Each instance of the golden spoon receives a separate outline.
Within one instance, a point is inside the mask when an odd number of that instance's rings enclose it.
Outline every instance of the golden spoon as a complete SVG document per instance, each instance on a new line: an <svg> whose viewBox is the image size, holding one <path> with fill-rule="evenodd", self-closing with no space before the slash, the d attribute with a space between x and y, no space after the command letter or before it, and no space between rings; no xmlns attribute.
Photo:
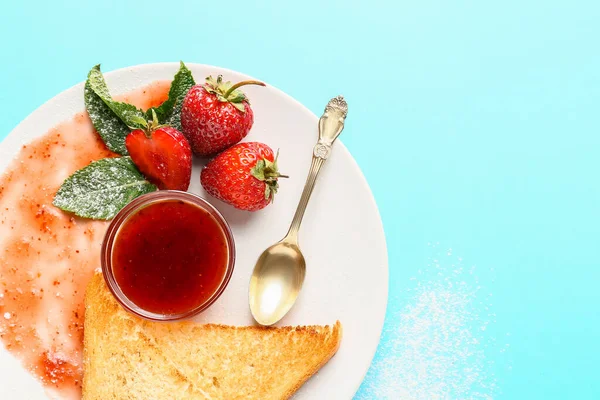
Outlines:
<svg viewBox="0 0 600 400"><path fill-rule="evenodd" d="M312 164L296 211L287 235L282 240L265 250L258 259L250 281L249 292L249 301L252 314L257 322L262 325L272 325L285 316L295 302L302 287L305 276L306 268L305 260L298 246L298 232L308 203L321 167L330 154L332 145L344 128L344 123L347 113L347 104L342 96L337 96L329 101L322 116L319 121L319 139L313 150Z"/></svg>

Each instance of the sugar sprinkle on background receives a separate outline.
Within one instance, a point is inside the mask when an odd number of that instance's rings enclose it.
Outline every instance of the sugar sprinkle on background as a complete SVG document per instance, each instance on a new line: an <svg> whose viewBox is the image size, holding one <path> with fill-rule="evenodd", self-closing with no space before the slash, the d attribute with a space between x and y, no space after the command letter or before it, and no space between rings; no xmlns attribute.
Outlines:
<svg viewBox="0 0 600 400"><path fill-rule="evenodd" d="M492 293L483 290L478 280L476 267L466 267L460 257L453 256L452 249L439 250L439 244L430 244L434 255L424 269L418 271L418 276L412 279L413 283L403 296L406 300L402 309L391 317L386 326L384 333L389 339L380 351L385 356L376 360L370 371L369 384L356 396L357 400L370 399L420 400L455 399L492 399L500 392L493 371L493 362L486 359L486 352L505 352L509 345L499 348L495 339L485 332L495 321L495 315L492 311ZM392 292L390 296L399 296Z"/></svg>

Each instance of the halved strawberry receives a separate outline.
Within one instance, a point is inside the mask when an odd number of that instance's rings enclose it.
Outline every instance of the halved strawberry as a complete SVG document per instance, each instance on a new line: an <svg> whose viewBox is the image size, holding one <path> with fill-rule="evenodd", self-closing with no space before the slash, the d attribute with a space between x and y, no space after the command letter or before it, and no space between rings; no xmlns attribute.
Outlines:
<svg viewBox="0 0 600 400"><path fill-rule="evenodd" d="M159 126L156 119L147 125L145 129L138 129L131 132L126 138L125 144L132 160L144 175L161 190L168 189L186 191L190 185L192 166L192 153L190 145L182 133L170 126Z"/></svg>

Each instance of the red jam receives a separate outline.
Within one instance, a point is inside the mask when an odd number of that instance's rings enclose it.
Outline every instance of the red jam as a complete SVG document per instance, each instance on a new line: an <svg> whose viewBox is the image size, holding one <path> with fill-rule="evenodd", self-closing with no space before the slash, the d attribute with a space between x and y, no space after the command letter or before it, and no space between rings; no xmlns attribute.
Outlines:
<svg viewBox="0 0 600 400"><path fill-rule="evenodd" d="M212 215L197 205L180 200L168 200L150 204L138 211L123 222L113 244L112 259L112 268L115 280L124 295L137 306L146 311L158 314L185 314L206 303L222 284L225 276L229 257L226 238L222 228Z"/></svg>
<svg viewBox="0 0 600 400"><path fill-rule="evenodd" d="M82 112L46 132L36 132L36 139L24 145L8 168L0 173L0 345L21 361L22 365L43 383L50 397L66 400L81 400L83 339L84 299L85 288L99 263L102 240L108 226L107 222L79 219L52 206L54 195L62 183L70 174L96 160L116 155L109 151L95 132L86 112ZM120 101L126 101L143 109L158 106L168 98L170 81L160 81L123 96L115 97ZM0 388L0 400L6 397Z"/></svg>

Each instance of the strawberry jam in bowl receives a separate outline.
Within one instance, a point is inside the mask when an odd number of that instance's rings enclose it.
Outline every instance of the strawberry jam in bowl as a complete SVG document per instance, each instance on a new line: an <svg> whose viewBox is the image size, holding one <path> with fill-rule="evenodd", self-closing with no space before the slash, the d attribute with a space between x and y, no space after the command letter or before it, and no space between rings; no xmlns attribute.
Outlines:
<svg viewBox="0 0 600 400"><path fill-rule="evenodd" d="M120 211L109 226L101 249L101 259L103 274L110 290L121 305L130 312L146 319L160 321L171 321L189 318L203 311L215 302L227 286L233 271L235 259L235 247L232 233L223 216L210 204L196 195L180 191L164 190L146 194L135 199Z"/></svg>

